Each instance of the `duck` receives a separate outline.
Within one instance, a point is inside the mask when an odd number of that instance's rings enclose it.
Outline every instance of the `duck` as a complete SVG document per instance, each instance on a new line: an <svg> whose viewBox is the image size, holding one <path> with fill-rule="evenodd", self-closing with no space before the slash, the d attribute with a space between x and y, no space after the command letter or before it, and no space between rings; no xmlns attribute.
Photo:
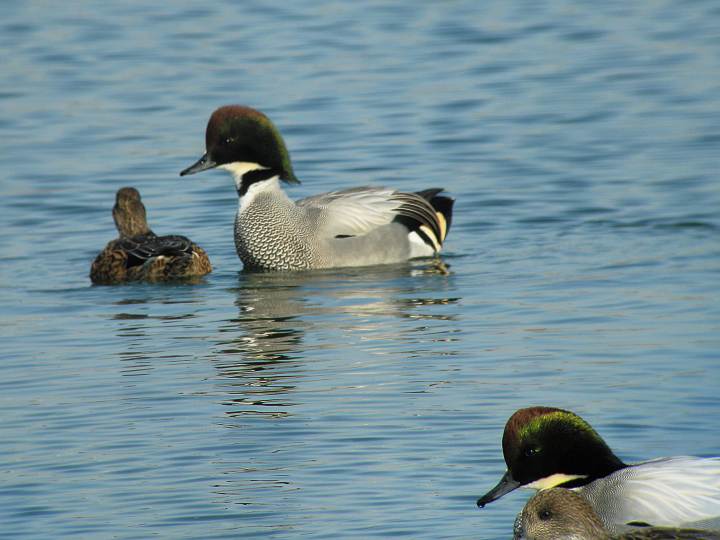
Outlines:
<svg viewBox="0 0 720 540"><path fill-rule="evenodd" d="M348 188L292 201L282 187L301 183L294 173L287 147L278 129L264 113L244 105L227 105L218 108L211 115L206 127L205 140L206 151L198 161L180 172L182 177L216 168L228 171L233 177L239 201L234 228L235 247L244 269L252 271L289 271L399 263L417 257L434 257L440 252L451 225L453 198L440 194L445 190L438 187L414 192L405 192L390 188L369 186Z"/></svg>
<svg viewBox="0 0 720 540"><path fill-rule="evenodd" d="M201 276L212 272L211 263L205 251L186 237L177 235L158 236L148 227L145 208L138 190L132 187L125 187L118 190L112 213L119 237L109 242L93 261L90 272L90 280L96 284L114 284L135 281L162 281Z"/></svg>
<svg viewBox="0 0 720 540"><path fill-rule="evenodd" d="M720 457L705 458L686 456L666 457L634 464L627 464L617 457L596 431L584 420L573 412L553 407L537 406L517 410L507 421L502 438L502 447L507 470L497 485L476 501L480 508L521 486L541 490L559 487L575 489L587 500L604 525L613 533L627 525L640 525L672 527L701 525L701 528L720 528Z"/></svg>
<svg viewBox="0 0 720 540"><path fill-rule="evenodd" d="M562 488L552 488L537 493L529 500L516 520L514 527L514 540L550 540L569 539L576 540L720 540L720 531L715 531L690 528L648 527L633 527L624 532L613 535L607 530L587 500L579 494L571 490Z"/></svg>

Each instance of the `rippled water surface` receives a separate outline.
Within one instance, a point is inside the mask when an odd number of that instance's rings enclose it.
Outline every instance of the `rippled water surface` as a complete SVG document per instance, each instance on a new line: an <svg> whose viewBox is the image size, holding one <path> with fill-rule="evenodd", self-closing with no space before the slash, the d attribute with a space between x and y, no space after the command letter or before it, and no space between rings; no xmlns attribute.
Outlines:
<svg viewBox="0 0 720 540"><path fill-rule="evenodd" d="M0 328L0 532L11 538L506 538L528 492L516 492L480 511L474 503L504 472L500 443L503 424L514 409L533 404L563 406L584 415L626 461L675 454L720 455L717 419L720 414L720 7L713 1L577 4L572 2L278 3L11 2L0 22L0 206ZM283 132L303 184L290 190L294 198L367 183L411 190L444 186L456 200L454 222L443 258L451 274L437 273L429 262L289 275L242 274L231 236L237 200L231 178L219 171L179 179L178 172L201 156L206 118L215 107L228 103L246 103L268 112ZM91 259L115 233L110 211L116 190L127 184L140 189L156 232L187 234L207 249L216 270L198 284L91 286L87 275Z"/></svg>

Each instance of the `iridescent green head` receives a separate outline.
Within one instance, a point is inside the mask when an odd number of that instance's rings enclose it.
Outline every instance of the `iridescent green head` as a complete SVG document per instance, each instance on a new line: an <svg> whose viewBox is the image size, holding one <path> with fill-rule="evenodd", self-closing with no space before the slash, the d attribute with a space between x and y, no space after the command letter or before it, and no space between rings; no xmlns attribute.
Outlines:
<svg viewBox="0 0 720 540"><path fill-rule="evenodd" d="M278 130L268 117L261 112L246 106L228 105L219 108L212 113L206 128L206 153L200 160L180 173L182 176L221 166L233 170L232 165L237 164L245 172L265 171L260 175L264 178L276 176L289 183L300 183L293 171L290 157L283 139Z"/></svg>
<svg viewBox="0 0 720 540"><path fill-rule="evenodd" d="M482 506L521 486L545 489L557 486L570 487L578 486L607 475L626 466L613 453L604 441L588 423L572 412L550 407L532 407L515 411L506 424L502 441L503 453L508 469L498 485L480 499L477 503Z"/></svg>

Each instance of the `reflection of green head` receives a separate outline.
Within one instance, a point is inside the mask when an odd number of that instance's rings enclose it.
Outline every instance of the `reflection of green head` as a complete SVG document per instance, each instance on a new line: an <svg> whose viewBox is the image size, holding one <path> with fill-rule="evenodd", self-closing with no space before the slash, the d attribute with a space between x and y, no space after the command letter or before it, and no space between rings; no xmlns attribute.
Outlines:
<svg viewBox="0 0 720 540"><path fill-rule="evenodd" d="M246 106L230 105L221 107L214 111L209 120L206 131L206 145L207 157L217 165L238 162L257 163L275 173L283 180L290 183L299 183L293 172L290 157L282 137L277 129L268 117L261 112Z"/></svg>
<svg viewBox="0 0 720 540"><path fill-rule="evenodd" d="M570 411L547 407L532 407L516 411L507 422L503 436L503 452L506 463L514 479L525 484L556 474L561 474L587 477L592 479L604 476L625 466L613 453L596 431L584 420Z"/></svg>

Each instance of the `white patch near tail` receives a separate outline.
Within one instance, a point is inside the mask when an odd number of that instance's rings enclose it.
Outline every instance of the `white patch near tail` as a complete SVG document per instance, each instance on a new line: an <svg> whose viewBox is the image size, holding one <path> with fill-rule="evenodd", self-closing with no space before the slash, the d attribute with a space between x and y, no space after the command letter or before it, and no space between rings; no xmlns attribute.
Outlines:
<svg viewBox="0 0 720 540"><path fill-rule="evenodd" d="M408 234L408 238L410 242L410 253L409 258L424 257L433 256L436 252L417 232L413 231ZM434 236L430 237L434 239Z"/></svg>

